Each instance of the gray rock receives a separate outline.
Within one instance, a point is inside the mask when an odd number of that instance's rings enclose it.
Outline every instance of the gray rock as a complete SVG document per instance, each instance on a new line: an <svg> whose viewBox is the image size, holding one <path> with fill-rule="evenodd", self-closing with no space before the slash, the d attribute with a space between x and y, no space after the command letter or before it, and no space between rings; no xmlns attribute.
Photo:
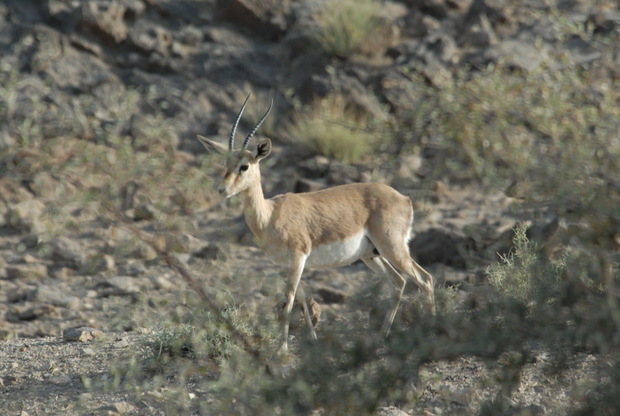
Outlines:
<svg viewBox="0 0 620 416"><path fill-rule="evenodd" d="M67 288L62 285L57 284L53 285L43 284L45 285L40 285L28 295L28 299L35 302L43 303L75 310L79 309L81 305L81 300L77 297L70 294Z"/></svg>
<svg viewBox="0 0 620 416"><path fill-rule="evenodd" d="M316 289L317 295L321 298L322 302L326 304L343 303L347 299L349 295L345 292L331 287L320 287Z"/></svg>
<svg viewBox="0 0 620 416"><path fill-rule="evenodd" d="M97 414L119 415L132 414L138 410L132 403L125 401L119 401L121 402L116 402L109 405L103 406L97 409Z"/></svg>
<svg viewBox="0 0 620 416"><path fill-rule="evenodd" d="M10 148L16 144L16 140L12 137L8 130L9 129L5 126L4 126L0 128L0 151Z"/></svg>
<svg viewBox="0 0 620 416"><path fill-rule="evenodd" d="M617 30L620 26L620 10L597 10L592 13L588 18L588 22L594 24L594 34L611 34L615 30Z"/></svg>
<svg viewBox="0 0 620 416"><path fill-rule="evenodd" d="M95 286L95 288L99 297L118 296L129 296L134 297L138 296L140 292L140 288L135 279L135 278L128 276L117 276L108 278Z"/></svg>
<svg viewBox="0 0 620 416"><path fill-rule="evenodd" d="M406 66L419 72L423 75L434 85L441 86L451 79L451 73L450 69L458 59L458 48L453 38L443 33L434 33L421 40L410 40L392 49L393 53L400 55L396 60L397 64Z"/></svg>
<svg viewBox="0 0 620 416"><path fill-rule="evenodd" d="M180 234L176 233L171 233L166 236L166 245L167 249L175 253L193 253L198 252L205 247L207 243L187 233Z"/></svg>
<svg viewBox="0 0 620 416"><path fill-rule="evenodd" d="M201 249L195 252L193 256L206 260L215 260L220 259L225 261L228 257L226 252L219 244L215 243L209 243Z"/></svg>
<svg viewBox="0 0 620 416"><path fill-rule="evenodd" d="M5 270L6 276L8 279L25 280L41 280L48 276L48 269L46 265L42 264L13 264L5 266Z"/></svg>
<svg viewBox="0 0 620 416"><path fill-rule="evenodd" d="M11 303L16 303L25 301L28 299L28 295L34 290L31 286L27 286L19 285L21 286L14 287L5 291L6 297L6 302Z"/></svg>
<svg viewBox="0 0 620 416"><path fill-rule="evenodd" d="M43 304L41 305L17 305L10 308L6 315L6 320L10 322L17 323L25 321L33 321L45 316L51 316L57 318L61 317L57 307L50 304Z"/></svg>
<svg viewBox="0 0 620 416"><path fill-rule="evenodd" d="M134 209L133 216L133 221L150 221L154 219L157 212L155 208L152 204L142 204Z"/></svg>
<svg viewBox="0 0 620 416"><path fill-rule="evenodd" d="M127 8L119 2L113 0L101 1L88 0L81 4L78 26L84 31L100 38L106 42L117 44L125 40L127 36L127 26L125 25L124 18Z"/></svg>
<svg viewBox="0 0 620 416"><path fill-rule="evenodd" d="M69 328L64 330L62 336L64 341L71 342L85 342L93 340L102 336L104 332L96 328L88 327L79 327L77 328Z"/></svg>
<svg viewBox="0 0 620 416"><path fill-rule="evenodd" d="M391 407L386 407L380 408L376 414L376 416L407 416L409 415L405 412L401 410L396 407L390 406Z"/></svg>
<svg viewBox="0 0 620 416"><path fill-rule="evenodd" d="M459 40L465 45L476 47L487 47L498 42L497 36L487 16L484 14L479 17L478 22L468 25Z"/></svg>
<svg viewBox="0 0 620 416"><path fill-rule="evenodd" d="M51 259L59 265L64 265L76 269L85 269L88 265L88 256L86 251L82 245L76 241L67 237L61 236L49 242L49 255Z"/></svg>
<svg viewBox="0 0 620 416"><path fill-rule="evenodd" d="M145 262L139 261L130 261L130 262L119 267L119 273L123 275L136 276L142 275L147 272L147 268L144 263ZM139 254L141 253L135 253L138 254L138 258L146 258Z"/></svg>
<svg viewBox="0 0 620 416"><path fill-rule="evenodd" d="M31 232L36 233L44 231L44 224L41 220L45 211L45 207L44 203L37 199L29 199L10 206L7 214L6 223L20 231L25 232Z"/></svg>
<svg viewBox="0 0 620 416"><path fill-rule="evenodd" d="M228 20L243 27L251 30L258 35L266 39L273 40L281 38L288 29L288 22L287 17L290 12L290 0L219 0L220 6L223 16Z"/></svg>
<svg viewBox="0 0 620 416"><path fill-rule="evenodd" d="M138 23L130 28L129 33L129 41L137 48L145 52L155 52L163 56L168 56L170 52L170 48L172 44L172 35L166 29L159 27L147 27L145 23Z"/></svg>
<svg viewBox="0 0 620 416"><path fill-rule="evenodd" d="M95 252L88 257L86 266L81 268L80 271L81 273L89 275L93 275L102 272L110 272L116 270L116 263L114 257L108 254L104 254L100 252Z"/></svg>
<svg viewBox="0 0 620 416"><path fill-rule="evenodd" d="M534 45L531 40L512 39L508 39L502 41L488 49L484 54L485 58L490 62L502 62L507 66L531 72L537 68L548 59L546 47L542 44L540 48Z"/></svg>
<svg viewBox="0 0 620 416"><path fill-rule="evenodd" d="M569 60L572 65L581 65L589 63L598 59L601 57L601 52L590 43L579 36L575 35L563 43L563 48L568 54Z"/></svg>

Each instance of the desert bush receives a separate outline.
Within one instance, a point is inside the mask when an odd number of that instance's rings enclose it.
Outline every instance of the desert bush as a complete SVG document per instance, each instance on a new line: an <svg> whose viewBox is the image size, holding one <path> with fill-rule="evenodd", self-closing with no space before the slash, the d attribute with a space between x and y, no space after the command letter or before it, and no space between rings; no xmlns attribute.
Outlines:
<svg viewBox="0 0 620 416"><path fill-rule="evenodd" d="M449 110L442 124L444 137L449 137L462 149L464 158L480 178L514 179L518 183L515 192L532 200L548 200L558 210L564 212L584 205L583 200L608 205L603 201L619 169L620 141L618 137L620 114L617 106L618 94L604 86L597 92L595 79L590 71L567 71L545 70L527 76L506 73L500 68L493 68L478 76L468 79L463 78L456 81L451 90L442 92L439 105Z"/></svg>
<svg viewBox="0 0 620 416"><path fill-rule="evenodd" d="M459 180L477 180L486 185L502 189L519 201L522 211L531 217L546 212L560 216L570 224L579 223L580 227L567 226L571 230L562 243L569 243L578 252L599 249L609 254L613 249L620 222L620 183L617 179L620 175L620 90L617 79L609 71L614 53L614 39L599 38L583 30L575 34L600 47L602 58L585 66L542 66L530 72L516 71L500 63L478 71L464 70L456 74L453 81L439 88L431 88L415 75L411 76L418 99L410 112L402 117L398 136L403 142L403 148L418 152L421 146L432 149L434 175L447 176ZM560 62L565 58L558 56Z"/></svg>
<svg viewBox="0 0 620 416"><path fill-rule="evenodd" d="M582 414L593 411L611 414L617 411L617 404L609 401L608 392L618 389L617 368L620 357L614 352L619 344L618 330L620 326L617 290L620 274L617 240L620 227L620 107L620 85L612 70L617 40L596 36L585 27L561 26L565 37L578 36L597 46L602 58L586 65L574 66L559 54L552 63L529 72L515 70L500 63L478 70L464 69L454 75L454 80L439 87L430 87L412 71L405 74L411 78L411 112L399 115L397 137L404 152L425 152L432 159L430 176L479 182L487 186L502 189L515 198L514 213L533 221L541 214L555 214L562 224L552 241L535 241L527 237L525 224L516 227L512 250L487 269L487 276L494 289L487 303L437 325L458 329L449 340L425 345L448 345L445 355L469 353L484 356L486 350L492 357L507 351L527 350L527 341L548 347L557 363L565 362L566 356L577 351L609 353L611 366L605 383L593 393ZM485 408L492 413L501 404L499 400ZM558 364L551 372L561 374L563 365ZM516 372L523 364L516 363Z"/></svg>
<svg viewBox="0 0 620 416"><path fill-rule="evenodd" d="M487 272L490 282L502 295L512 298L529 306L534 302L542 298L550 301L551 295L548 290L556 286L562 272L559 266L553 263L545 264L539 257L537 244L529 240L526 233L528 226L524 223L520 223L514 228L513 248L508 254L500 255L500 261L488 267Z"/></svg>
<svg viewBox="0 0 620 416"><path fill-rule="evenodd" d="M143 351L142 359L147 368L161 368L166 365L168 360L177 358L206 359L220 364L235 352L242 349L237 340L230 332L234 330L242 336L255 341L260 341L263 346L272 345L275 339L275 331L265 325L258 327L247 313L243 313L237 306L225 306L217 316L198 302L192 301L194 310L179 317L183 322L168 321L164 320L151 333L144 337L142 347ZM228 324L232 325L231 329Z"/></svg>
<svg viewBox="0 0 620 416"><path fill-rule="evenodd" d="M299 108L287 130L287 137L296 144L300 144L320 154L347 162L357 161L369 154L378 140L377 134L372 128L372 121L367 115L358 113L346 107L346 100L340 95L334 94L317 100L310 104Z"/></svg>
<svg viewBox="0 0 620 416"><path fill-rule="evenodd" d="M380 21L377 16L381 6L377 0L326 0L320 4L320 9L314 16L316 26L314 35L319 44L328 55L347 57L361 49L366 41L370 38L380 25Z"/></svg>

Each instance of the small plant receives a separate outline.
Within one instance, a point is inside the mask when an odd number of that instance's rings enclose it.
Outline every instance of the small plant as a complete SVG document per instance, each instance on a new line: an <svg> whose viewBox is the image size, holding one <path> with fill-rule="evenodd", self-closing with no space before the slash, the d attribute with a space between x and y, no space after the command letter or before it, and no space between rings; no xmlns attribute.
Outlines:
<svg viewBox="0 0 620 416"><path fill-rule="evenodd" d="M528 228L525 223L521 223L514 228L515 235L513 239L514 249L509 253L505 255L501 255L501 261L489 267L487 271L490 283L502 294L522 302L528 304L532 301L535 288L535 277L533 274L535 266L537 263L536 244L530 241L527 237L526 233Z"/></svg>
<svg viewBox="0 0 620 416"><path fill-rule="evenodd" d="M300 143L312 150L331 158L339 159L344 162L352 162L357 161L371 152L377 141L376 133L370 130L368 126L369 122L368 117L356 113L346 107L346 103L343 97L339 95L330 95L300 109L289 129L289 135L295 143Z"/></svg>
<svg viewBox="0 0 620 416"><path fill-rule="evenodd" d="M226 322L219 321L213 313L205 311L204 313L192 314L180 318L188 322L182 323L170 323L157 327L143 342L144 353L143 360L149 368L159 368L163 366L170 360L181 358L213 360L216 364L220 364L236 351L241 349ZM246 315L237 307L225 307L221 312L221 316L225 317L233 327L232 329L248 339L261 340L265 345L269 345L276 340L275 333L269 332L265 326L257 326L250 321L250 317Z"/></svg>
<svg viewBox="0 0 620 416"><path fill-rule="evenodd" d="M193 339L194 328L190 325L178 325L176 326L161 326L155 329L144 341L143 346L145 349L145 358L154 362L161 362L164 357L190 357L194 355Z"/></svg>
<svg viewBox="0 0 620 416"><path fill-rule="evenodd" d="M564 277L572 275L568 268L567 259L578 254L575 250L566 249L565 254L553 259L547 259L541 256L538 244L527 237L528 224L520 223L514 228L513 249L510 253L501 256L501 261L487 268L487 273L490 283L504 296L511 298L531 307L533 306L554 303L561 295L562 291L571 283ZM593 290L597 289L590 277L581 272L581 267L574 267L575 270L580 270L573 280L578 280L582 286Z"/></svg>
<svg viewBox="0 0 620 416"><path fill-rule="evenodd" d="M347 57L360 50L363 45L380 26L380 22L377 15L381 6L376 0L326 0L319 11L314 17L316 24L316 31L315 36L318 42L326 53L335 56Z"/></svg>

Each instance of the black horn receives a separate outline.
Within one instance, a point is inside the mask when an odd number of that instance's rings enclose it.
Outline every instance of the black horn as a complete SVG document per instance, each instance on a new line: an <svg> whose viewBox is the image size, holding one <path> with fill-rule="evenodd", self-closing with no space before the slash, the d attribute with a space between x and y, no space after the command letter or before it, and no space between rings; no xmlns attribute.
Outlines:
<svg viewBox="0 0 620 416"><path fill-rule="evenodd" d="M234 146L234 142L236 131L238 125L243 112L246 106L247 102L250 97L251 94L248 94L239 112L232 128L231 134L229 140L229 151L233 151Z"/></svg>
<svg viewBox="0 0 620 416"><path fill-rule="evenodd" d="M269 107L266 112L256 124L247 136L244 141L242 147L244 149L248 147L250 140L267 117L271 110L273 105L273 99L271 99Z"/></svg>

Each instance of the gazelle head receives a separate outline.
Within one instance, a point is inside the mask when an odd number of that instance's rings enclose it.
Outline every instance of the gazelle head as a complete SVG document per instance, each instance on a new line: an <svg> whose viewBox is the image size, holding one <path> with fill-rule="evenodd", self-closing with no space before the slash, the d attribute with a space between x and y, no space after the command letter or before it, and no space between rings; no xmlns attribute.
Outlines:
<svg viewBox="0 0 620 416"><path fill-rule="evenodd" d="M228 148L217 142L199 135L197 137L200 142L205 146L207 150L216 152L226 156L226 172L218 188L219 193L228 198L254 187L256 183L260 184L260 179L259 162L270 154L271 150L271 141L268 139L264 139L259 142L255 150L251 151L247 149L251 139L270 112L274 101L272 100L266 112L248 134L239 150L234 150L234 143L236 130L241 117L249 98L249 94L239 112L233 125L228 144Z"/></svg>

